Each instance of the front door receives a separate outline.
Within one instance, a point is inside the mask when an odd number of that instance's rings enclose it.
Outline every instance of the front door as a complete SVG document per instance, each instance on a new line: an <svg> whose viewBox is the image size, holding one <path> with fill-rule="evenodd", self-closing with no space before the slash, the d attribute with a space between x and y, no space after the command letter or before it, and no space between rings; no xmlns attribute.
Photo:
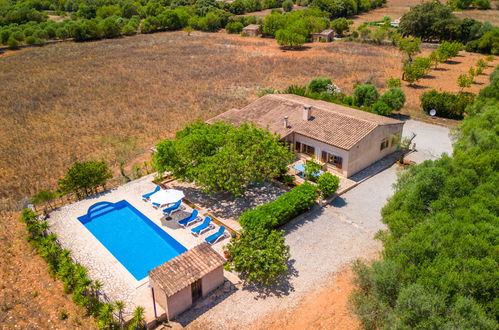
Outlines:
<svg viewBox="0 0 499 330"><path fill-rule="evenodd" d="M202 295L202 283L200 278L199 280L198 280L191 284L192 298L192 300L193 302L200 298Z"/></svg>

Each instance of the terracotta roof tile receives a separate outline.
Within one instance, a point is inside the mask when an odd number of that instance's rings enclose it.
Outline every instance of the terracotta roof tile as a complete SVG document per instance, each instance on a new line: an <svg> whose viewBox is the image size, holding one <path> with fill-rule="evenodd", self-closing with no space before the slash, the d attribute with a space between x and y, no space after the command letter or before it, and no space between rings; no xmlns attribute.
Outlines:
<svg viewBox="0 0 499 330"><path fill-rule="evenodd" d="M150 277L164 292L167 296L171 296L188 286L212 271L225 264L226 260L221 256L207 243L204 242L148 272Z"/></svg>
<svg viewBox="0 0 499 330"><path fill-rule="evenodd" d="M378 126L398 124L404 124L401 121L325 101L315 100L291 94L267 94L240 110L232 109L207 121L209 124L218 120L227 120L234 124L238 125L245 121L251 121L261 127L277 133L283 138L293 132L315 139L346 150L350 149L365 137ZM311 120L303 120L303 109L305 105L311 105ZM288 117L288 128L284 123L284 117Z"/></svg>

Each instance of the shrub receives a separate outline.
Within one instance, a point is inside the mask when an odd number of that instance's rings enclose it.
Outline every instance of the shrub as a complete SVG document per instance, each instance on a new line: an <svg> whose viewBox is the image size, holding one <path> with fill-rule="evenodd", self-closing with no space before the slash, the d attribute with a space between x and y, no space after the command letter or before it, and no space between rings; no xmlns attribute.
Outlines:
<svg viewBox="0 0 499 330"><path fill-rule="evenodd" d="M269 230L262 228L256 228L249 230L243 230L240 237L233 238L226 248L230 256L226 265L226 269L239 272L246 281L252 282L261 285L269 285L276 281L279 277L287 271L287 262L290 256L289 252L289 248L284 242L284 231Z"/></svg>
<svg viewBox="0 0 499 330"><path fill-rule="evenodd" d="M317 188L309 183L305 183L278 197L275 201L261 205L252 210L243 213L239 219L241 226L246 230L250 230L258 228L272 229L284 224L311 208L314 204L315 200L317 197Z"/></svg>
<svg viewBox="0 0 499 330"><path fill-rule="evenodd" d="M307 87L308 92L317 93L319 93L327 91L327 87L332 84L332 83L331 79L327 78L313 78L309 83Z"/></svg>
<svg viewBox="0 0 499 330"><path fill-rule="evenodd" d="M229 33L234 34L241 33L244 26L243 25L241 22L229 22L225 27L225 28L228 32Z"/></svg>
<svg viewBox="0 0 499 330"><path fill-rule="evenodd" d="M291 0L286 0L282 3L282 7L285 12L291 12L293 7L293 1Z"/></svg>
<svg viewBox="0 0 499 330"><path fill-rule="evenodd" d="M390 88L390 89L383 93L380 98L380 101L384 103L392 110L401 110L404 105L406 99L405 94L402 89L398 88Z"/></svg>
<svg viewBox="0 0 499 330"><path fill-rule="evenodd" d="M322 198L327 198L335 193L339 187L340 181L340 179L336 176L328 172L326 172L319 176L317 180L318 189L321 194Z"/></svg>
<svg viewBox="0 0 499 330"><path fill-rule="evenodd" d="M313 160L307 160L304 165L304 175L305 179L311 181L315 182L322 168L321 164L320 164Z"/></svg>
<svg viewBox="0 0 499 330"><path fill-rule="evenodd" d="M17 49L19 46L19 41L12 35L11 34L7 41L7 46L11 49Z"/></svg>
<svg viewBox="0 0 499 330"><path fill-rule="evenodd" d="M354 95L355 105L358 106L366 106L368 107L375 103L378 100L379 94L375 86L371 84L359 84L361 85L357 85L354 89Z"/></svg>
<svg viewBox="0 0 499 330"><path fill-rule="evenodd" d="M377 114L379 115L383 115L385 116L391 113L392 109L385 103L381 101L378 101L372 105L372 112Z"/></svg>
<svg viewBox="0 0 499 330"><path fill-rule="evenodd" d="M392 78L392 77L387 80L387 87L391 89L392 88L400 88L401 86L401 80L398 78Z"/></svg>
<svg viewBox="0 0 499 330"><path fill-rule="evenodd" d="M466 93L454 94L445 92L441 93L437 92L436 90L432 90L421 95L420 99L421 101L421 105L424 111L428 112L432 109L436 110L438 116L447 118L456 119L461 119L464 113L467 106L473 103L475 97L471 94Z"/></svg>
<svg viewBox="0 0 499 330"><path fill-rule="evenodd" d="M445 61L453 57L457 56L459 52L463 47L462 43L456 42L449 42L445 41L441 43L441 44L437 49L440 58L444 61Z"/></svg>

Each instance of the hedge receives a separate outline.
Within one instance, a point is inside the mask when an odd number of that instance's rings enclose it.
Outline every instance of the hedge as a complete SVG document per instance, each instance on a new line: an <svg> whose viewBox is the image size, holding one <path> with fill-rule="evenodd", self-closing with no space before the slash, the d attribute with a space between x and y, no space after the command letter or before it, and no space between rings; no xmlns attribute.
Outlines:
<svg viewBox="0 0 499 330"><path fill-rule="evenodd" d="M240 223L245 230L249 230L259 228L271 229L282 225L299 215L308 210L313 206L318 194L317 188L313 185L309 183L305 183L278 197L275 201L265 204L259 206L242 214L239 220Z"/></svg>
<svg viewBox="0 0 499 330"><path fill-rule="evenodd" d="M435 90L432 90L421 95L420 99L423 110L428 113L432 109L436 109L438 117L442 117L454 119L462 119L467 106L472 104L474 100L474 94L464 93L455 94L444 92L440 93Z"/></svg>

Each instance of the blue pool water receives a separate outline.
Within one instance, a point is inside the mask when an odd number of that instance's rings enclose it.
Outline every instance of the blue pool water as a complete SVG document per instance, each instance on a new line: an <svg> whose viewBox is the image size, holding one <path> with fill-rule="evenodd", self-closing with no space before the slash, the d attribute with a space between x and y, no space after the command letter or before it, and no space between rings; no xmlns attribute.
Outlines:
<svg viewBox="0 0 499 330"><path fill-rule="evenodd" d="M147 276L147 272L188 250L125 200L116 203L104 202L96 203L90 207L87 214L77 218L138 281Z"/></svg>

